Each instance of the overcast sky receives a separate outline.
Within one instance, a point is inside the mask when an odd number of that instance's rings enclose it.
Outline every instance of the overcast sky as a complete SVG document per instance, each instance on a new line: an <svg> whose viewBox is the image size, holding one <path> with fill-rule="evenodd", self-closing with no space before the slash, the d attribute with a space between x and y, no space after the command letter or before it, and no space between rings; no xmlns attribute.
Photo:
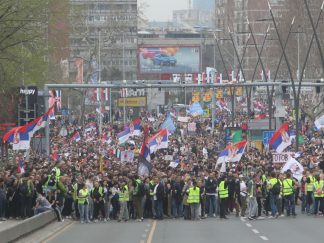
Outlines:
<svg viewBox="0 0 324 243"><path fill-rule="evenodd" d="M138 3L146 2L148 6L145 10L145 16L151 21L155 20L158 21L165 21L172 20L172 11L175 10L183 9L187 9L188 5L188 0L139 0Z"/></svg>

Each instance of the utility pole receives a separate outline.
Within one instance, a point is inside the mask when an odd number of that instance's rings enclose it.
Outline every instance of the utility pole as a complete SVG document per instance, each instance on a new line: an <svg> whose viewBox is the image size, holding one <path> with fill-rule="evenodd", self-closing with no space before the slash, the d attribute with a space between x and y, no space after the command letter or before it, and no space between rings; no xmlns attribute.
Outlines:
<svg viewBox="0 0 324 243"><path fill-rule="evenodd" d="M123 60L122 71L123 81L126 85L127 82L125 78L125 44L124 46L125 38L125 33L123 33L122 44L122 62ZM124 98L123 111L123 117L124 127L126 124L126 96L127 92L126 92L122 95L124 96L123 100Z"/></svg>
<svg viewBox="0 0 324 243"><path fill-rule="evenodd" d="M103 102L101 93L101 89L97 89L97 91L99 95L99 134L102 135L103 118L102 115ZM101 31L102 30L98 29L98 69L99 67L98 75L99 75L98 79L99 85L101 82Z"/></svg>

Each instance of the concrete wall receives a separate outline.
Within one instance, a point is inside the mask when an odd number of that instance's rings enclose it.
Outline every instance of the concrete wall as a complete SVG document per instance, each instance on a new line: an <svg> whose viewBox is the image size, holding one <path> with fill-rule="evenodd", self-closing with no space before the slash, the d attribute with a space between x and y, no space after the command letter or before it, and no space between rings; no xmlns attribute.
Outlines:
<svg viewBox="0 0 324 243"><path fill-rule="evenodd" d="M13 227L2 229L4 230L0 230L0 242L11 242L41 228L50 223L56 219L56 217L53 211L49 211L37 215L20 222L18 224L11 226Z"/></svg>

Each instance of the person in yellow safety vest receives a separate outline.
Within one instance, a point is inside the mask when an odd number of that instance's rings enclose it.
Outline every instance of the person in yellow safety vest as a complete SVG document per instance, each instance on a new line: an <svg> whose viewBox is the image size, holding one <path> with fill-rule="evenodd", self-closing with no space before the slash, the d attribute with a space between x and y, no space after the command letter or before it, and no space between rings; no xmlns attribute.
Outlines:
<svg viewBox="0 0 324 243"><path fill-rule="evenodd" d="M87 188L86 184L82 184L81 187L83 189L79 190L78 197L78 204L80 215L80 221L82 225L86 220L86 223L90 223L89 216L89 198L89 191Z"/></svg>
<svg viewBox="0 0 324 243"><path fill-rule="evenodd" d="M220 204L220 218L223 219L228 219L226 216L227 206L228 208L227 203L229 194L228 189L228 185L227 180L224 174L220 179L218 187L218 191Z"/></svg>
<svg viewBox="0 0 324 243"><path fill-rule="evenodd" d="M197 185L197 181L193 180L192 185L187 191L188 195L188 197L187 201L190 206L191 212L191 219L194 220L199 220L199 213L200 195L200 189Z"/></svg>
<svg viewBox="0 0 324 243"><path fill-rule="evenodd" d="M321 174L315 176L315 180L313 188L315 201L314 206L314 215L317 216L319 211L321 212L321 215L323 215L324 211L323 213L324 205L323 206L324 201L324 191L323 193L324 187L323 174ZM319 207L319 210L318 209Z"/></svg>
<svg viewBox="0 0 324 243"><path fill-rule="evenodd" d="M152 210L152 214L153 218L156 218L156 215L154 201L154 189L156 184L154 180L152 178L149 183L149 192L151 204Z"/></svg>
<svg viewBox="0 0 324 243"><path fill-rule="evenodd" d="M291 212L293 216L296 216L295 209L295 182L292 180L290 172L287 172L286 177L283 181L282 183L283 187L283 194L286 211L288 218L290 215Z"/></svg>
<svg viewBox="0 0 324 243"><path fill-rule="evenodd" d="M47 182L46 180L43 190L47 192L57 188L57 185L60 180L61 172L60 167L65 163L62 161L57 161L55 166L51 171L51 172L48 176Z"/></svg>
<svg viewBox="0 0 324 243"><path fill-rule="evenodd" d="M268 188L270 192L269 197L270 199L271 215L269 218L278 217L279 215L277 207L277 203L278 199L281 189L280 183L276 176L276 174L273 170L270 175L269 184L268 183Z"/></svg>
<svg viewBox="0 0 324 243"><path fill-rule="evenodd" d="M94 183L94 187L91 191L91 197L93 200L94 205L93 214L93 218L95 223L98 222L99 211L100 211L104 222L106 222L105 207L105 202L104 197L105 199L104 188L98 183L100 182L96 181Z"/></svg>
<svg viewBox="0 0 324 243"><path fill-rule="evenodd" d="M311 214L313 212L313 208L312 208L314 200L313 185L314 187L315 178L314 178L312 170L308 171L307 170L306 176L307 174L306 185L306 210L307 214Z"/></svg>
<svg viewBox="0 0 324 243"><path fill-rule="evenodd" d="M119 193L118 192L119 196L120 209L118 222L121 222L122 218L126 223L129 219L129 214L127 204L129 200L129 192L128 187L126 182L122 182L121 187L121 189Z"/></svg>
<svg viewBox="0 0 324 243"><path fill-rule="evenodd" d="M77 219L81 216L80 215L78 205L78 193L82 187L82 178L83 177L79 176L76 183L74 183L73 188L73 199L74 201L75 215Z"/></svg>

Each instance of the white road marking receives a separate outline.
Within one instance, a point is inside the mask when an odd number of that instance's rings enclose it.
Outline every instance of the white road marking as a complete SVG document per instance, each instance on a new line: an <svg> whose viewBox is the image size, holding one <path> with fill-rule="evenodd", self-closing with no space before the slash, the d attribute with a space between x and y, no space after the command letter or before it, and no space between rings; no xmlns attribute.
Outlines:
<svg viewBox="0 0 324 243"><path fill-rule="evenodd" d="M249 223L246 223L247 228L248 227L252 227L253 226Z"/></svg>
<svg viewBox="0 0 324 243"><path fill-rule="evenodd" d="M265 241L266 241L270 240L265 236L260 236L261 239Z"/></svg>
<svg viewBox="0 0 324 243"><path fill-rule="evenodd" d="M252 229L252 230L255 234L259 234L259 231L256 229Z"/></svg>

